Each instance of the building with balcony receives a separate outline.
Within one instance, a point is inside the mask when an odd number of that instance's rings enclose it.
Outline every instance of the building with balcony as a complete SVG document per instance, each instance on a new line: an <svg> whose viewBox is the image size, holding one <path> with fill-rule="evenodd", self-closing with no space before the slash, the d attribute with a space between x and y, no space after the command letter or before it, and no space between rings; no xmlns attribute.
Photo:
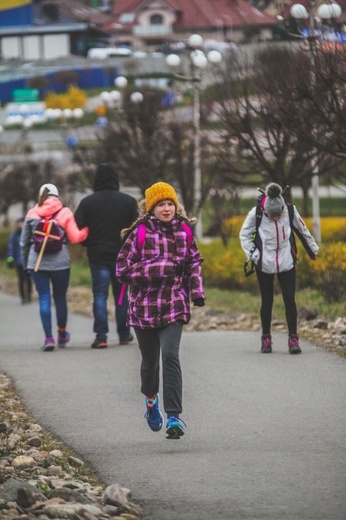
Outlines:
<svg viewBox="0 0 346 520"><path fill-rule="evenodd" d="M276 17L263 13L245 0L200 0L196 1L176 0L116 0L113 4L113 19L103 27L113 34L112 41L118 45L122 44L140 48L151 46L156 46L185 40L192 33L198 32L203 38L217 41L238 43L258 41L267 41L273 39L273 29L278 23Z"/></svg>

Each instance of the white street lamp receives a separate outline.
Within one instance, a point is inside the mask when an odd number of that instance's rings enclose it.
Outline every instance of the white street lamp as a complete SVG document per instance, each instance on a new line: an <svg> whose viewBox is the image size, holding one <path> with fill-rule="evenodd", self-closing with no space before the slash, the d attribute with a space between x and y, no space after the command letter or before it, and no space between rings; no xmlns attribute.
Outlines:
<svg viewBox="0 0 346 520"><path fill-rule="evenodd" d="M202 188L202 182L200 161L201 157L200 124L200 102L201 70L207 66L209 62L213 64L219 64L222 59L222 55L217 51L211 51L206 55L201 49L203 46L203 39L199 34L194 34L189 37L187 42L189 53L188 53L190 69L190 77L179 73L174 75L175 79L192 82L193 90L193 115L194 137L193 175L194 211L198 219L195 230L195 235L198 240L202 239L203 234L201 210ZM166 63L170 68L176 68L180 66L181 62L180 56L172 54L167 56Z"/></svg>
<svg viewBox="0 0 346 520"><path fill-rule="evenodd" d="M119 103L121 99L121 93L117 90L112 90L110 93L110 99L111 99L113 103Z"/></svg>
<svg viewBox="0 0 346 520"><path fill-rule="evenodd" d="M118 76L114 81L114 85L120 89L123 89L127 87L128 81L126 77L122 76Z"/></svg>
<svg viewBox="0 0 346 520"><path fill-rule="evenodd" d="M138 104L142 102L144 98L143 94L140 92L136 92L138 91L134 92L130 95L130 99L133 103Z"/></svg>
<svg viewBox="0 0 346 520"><path fill-rule="evenodd" d="M187 43L189 48L201 48L203 45L203 38L201 35L197 34L192 34L188 39Z"/></svg>
<svg viewBox="0 0 346 520"><path fill-rule="evenodd" d="M172 68L177 67L181 64L181 59L178 55L174 54L171 54L167 56L166 61L167 65Z"/></svg>
<svg viewBox="0 0 346 520"><path fill-rule="evenodd" d="M321 36L320 34L316 35L317 22L320 21L326 22L335 20L341 16L342 12L340 5L334 2L329 4L321 4L316 8L316 4L315 0L311 0L308 10L301 4L293 4L290 9L290 13L293 18L301 22L308 19L309 30L307 38L311 37L310 41L314 41L313 39ZM313 234L317 242L321 242L320 206L319 199L319 173L318 164L313 164L313 174L311 183L312 193ZM312 67L314 75L314 65L315 59L312 47L310 45L310 54L313 67ZM318 18L315 17L315 10L317 15Z"/></svg>
<svg viewBox="0 0 346 520"><path fill-rule="evenodd" d="M73 117L78 120L82 118L84 115L84 111L80 108L75 108L74 110L73 108L72 114L73 112Z"/></svg>

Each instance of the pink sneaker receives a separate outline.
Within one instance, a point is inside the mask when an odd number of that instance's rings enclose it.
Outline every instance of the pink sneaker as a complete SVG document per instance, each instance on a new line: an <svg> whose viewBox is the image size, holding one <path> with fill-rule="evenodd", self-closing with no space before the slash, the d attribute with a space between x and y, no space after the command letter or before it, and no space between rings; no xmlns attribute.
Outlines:
<svg viewBox="0 0 346 520"><path fill-rule="evenodd" d="M58 347L63 348L64 348L66 344L70 341L70 333L66 331L67 332L59 333L58 334Z"/></svg>
<svg viewBox="0 0 346 520"><path fill-rule="evenodd" d="M292 354L300 354L302 351L299 344L299 339L297 335L290 335L288 339L288 343L289 353Z"/></svg>
<svg viewBox="0 0 346 520"><path fill-rule="evenodd" d="M261 352L264 353L272 353L272 342L271 335L263 335L261 339Z"/></svg>
<svg viewBox="0 0 346 520"><path fill-rule="evenodd" d="M41 346L41 351L53 351L55 348L55 342L53 337L47 337L42 347Z"/></svg>

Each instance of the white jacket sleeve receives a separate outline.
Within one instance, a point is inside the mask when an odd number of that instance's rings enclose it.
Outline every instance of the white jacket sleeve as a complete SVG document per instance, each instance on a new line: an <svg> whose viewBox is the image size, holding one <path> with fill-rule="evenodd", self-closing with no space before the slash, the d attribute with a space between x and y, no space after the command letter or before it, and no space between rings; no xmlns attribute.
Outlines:
<svg viewBox="0 0 346 520"><path fill-rule="evenodd" d="M253 235L256 231L256 207L253 207L248 214L241 228L239 235L241 245L248 259L252 260L256 263L260 256L260 251L256 248L254 249Z"/></svg>

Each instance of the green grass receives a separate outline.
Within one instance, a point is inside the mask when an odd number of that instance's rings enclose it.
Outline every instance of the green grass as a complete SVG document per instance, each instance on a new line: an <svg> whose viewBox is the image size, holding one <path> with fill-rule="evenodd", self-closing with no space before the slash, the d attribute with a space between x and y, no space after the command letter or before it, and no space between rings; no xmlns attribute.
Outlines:
<svg viewBox="0 0 346 520"><path fill-rule="evenodd" d="M250 314L258 314L260 307L260 299L259 292L254 294L247 292L232 290L224 290L206 287L205 291L206 295L206 302L208 306L216 310L229 313L236 312ZM331 320L344 315L345 301L331 303L326 301L321 292L315 290L305 289L296 291L296 301L298 309L304 306L315 308L319 315ZM87 287L91 290L91 278L89 268L86 259L72 262L70 285L74 287L82 286ZM276 287L273 310L273 317L278 318L285 318L284 306L281 295ZM6 267L5 259L0 262L0 275L8 277L13 281L13 285L17 287L15 270L11 270Z"/></svg>
<svg viewBox="0 0 346 520"><path fill-rule="evenodd" d="M222 290L214 288L206 288L206 302L211 308L225 312L236 312L254 314L258 314L260 309L260 295L232 290ZM305 289L301 291L297 290L296 295L296 301L298 310L304 306L314 308L319 315L331 320L344 315L345 302L340 302L328 303L320 292L316 290ZM277 318L285 318L285 313L284 306L281 293L276 293L274 299L273 316Z"/></svg>

